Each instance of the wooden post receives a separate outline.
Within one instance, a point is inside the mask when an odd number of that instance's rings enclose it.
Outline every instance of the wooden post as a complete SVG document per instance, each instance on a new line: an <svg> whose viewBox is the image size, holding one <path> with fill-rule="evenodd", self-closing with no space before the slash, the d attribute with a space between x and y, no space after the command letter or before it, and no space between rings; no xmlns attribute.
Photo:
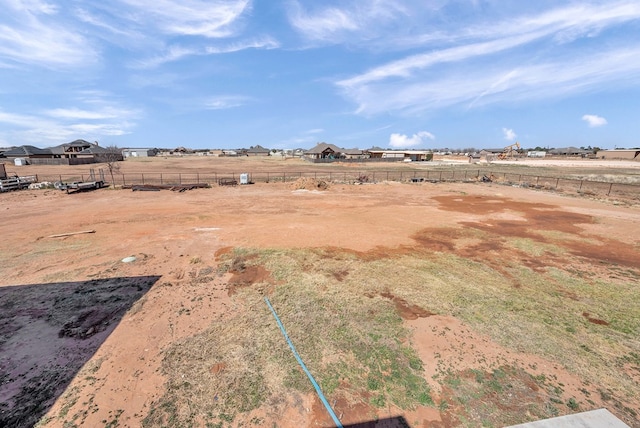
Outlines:
<svg viewBox="0 0 640 428"><path fill-rule="evenodd" d="M610 183L610 185L607 195L608 197L610 194L612 189L613 183Z"/></svg>

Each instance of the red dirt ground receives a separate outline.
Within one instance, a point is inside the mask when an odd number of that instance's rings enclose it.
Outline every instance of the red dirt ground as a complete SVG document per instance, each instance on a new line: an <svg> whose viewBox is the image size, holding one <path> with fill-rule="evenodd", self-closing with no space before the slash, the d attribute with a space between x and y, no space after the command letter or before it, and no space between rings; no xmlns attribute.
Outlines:
<svg viewBox="0 0 640 428"><path fill-rule="evenodd" d="M367 260L421 250L450 252L482 262L508 275L502 267L504 258L519 259L534 270L568 262L559 256L546 255L544 264L523 255L503 252L503 238L515 236L545 242L549 231L568 235L561 244L589 266L604 261L638 269L640 207L610 205L602 202L489 184L414 184L382 183L362 186L333 185L324 192L293 191L289 185L271 184L193 190L185 193L100 190L69 195L53 190L11 192L0 195L0 286L54 283L116 277L157 276L162 277L145 295L135 311L128 312L89 359L95 367L88 381L83 370L67 388L83 397L65 411L78 412L88 400L97 406L82 415L81 426L98 426L116 418L122 426L139 426L152 401L162 395L165 381L160 370L164 350L176 340L196 334L208 326L212 319L223 319L234 311L233 287L264 280L271 274L264 269L235 267L227 281L215 279L207 299L193 303L186 278L209 278L205 266L215 266L217 257L235 247L284 248L315 247L355 252ZM452 317L434 315L395 297L391 290L382 296L393 301L414 333L412 343L423 361L428 382L435 373L434 353L461 370L472 369L477 358L508 365L517 364L555 374L568 390L580 397L580 379L540 358L504 349ZM314 396L291 398L289 410L275 418L266 408L253 413L282 426L331 426ZM359 422L365 417L394 417L404 412L392 408L376 412L368 405L345 399L334 404L346 421ZM412 427L449 426L455 423L434 409L426 408L403 414ZM53 417L46 426L61 427L62 398L47 413ZM491 239L476 242L460 232L464 227L490 233ZM50 235L89 229L96 232L54 239ZM188 320L175 315L182 308L192 313ZM119 261L126 256L138 257L132 264ZM215 374L225 369L223 362L210 370ZM591 323L607 322L584 314ZM596 406L604 404L593 396ZM349 273L337 273L336 280Z"/></svg>

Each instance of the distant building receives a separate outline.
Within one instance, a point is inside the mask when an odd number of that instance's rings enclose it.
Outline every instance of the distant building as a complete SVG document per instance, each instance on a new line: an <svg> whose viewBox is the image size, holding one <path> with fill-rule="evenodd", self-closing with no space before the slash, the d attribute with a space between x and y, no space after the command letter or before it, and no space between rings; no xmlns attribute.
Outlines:
<svg viewBox="0 0 640 428"><path fill-rule="evenodd" d="M605 150L601 150L597 152L596 157L600 159L605 159L614 160L612 159L621 160L631 160L640 161L640 149L625 149Z"/></svg>
<svg viewBox="0 0 640 428"><path fill-rule="evenodd" d="M246 155L249 156L269 156L270 150L259 145L255 145L257 146L252 146L250 149L246 150Z"/></svg>
<svg viewBox="0 0 640 428"><path fill-rule="evenodd" d="M433 154L431 151L423 150L387 150L383 149L374 148L366 150L372 159L407 161L431 161L433 158Z"/></svg>
<svg viewBox="0 0 640 428"><path fill-rule="evenodd" d="M543 158L546 156L546 152L544 151L528 151L527 153L527 157L534 158Z"/></svg>
<svg viewBox="0 0 640 428"><path fill-rule="evenodd" d="M592 151L578 148L576 147L568 147L564 148L558 148L549 150L548 153L549 155L560 156L573 156L573 157L577 156L584 157L593 152Z"/></svg>
<svg viewBox="0 0 640 428"><path fill-rule="evenodd" d="M311 160L318 159L340 159L343 149L340 148L332 144L324 143L324 142L318 144L314 147L304 152L304 157Z"/></svg>
<svg viewBox="0 0 640 428"><path fill-rule="evenodd" d="M369 158L369 154L365 151L358 149L342 149L341 153L343 158L346 159L364 159Z"/></svg>
<svg viewBox="0 0 640 428"><path fill-rule="evenodd" d="M158 155L159 150L155 148L128 148L122 150L122 154L125 159L131 157L152 157Z"/></svg>
<svg viewBox="0 0 640 428"><path fill-rule="evenodd" d="M90 143L84 140L75 140L75 141L48 148L42 149L29 145L25 145L13 148L4 152L3 156L9 159L13 159L15 163L21 165L28 164L51 165L76 165L102 162L104 159L104 154L109 152L109 150L101 147L95 143Z"/></svg>

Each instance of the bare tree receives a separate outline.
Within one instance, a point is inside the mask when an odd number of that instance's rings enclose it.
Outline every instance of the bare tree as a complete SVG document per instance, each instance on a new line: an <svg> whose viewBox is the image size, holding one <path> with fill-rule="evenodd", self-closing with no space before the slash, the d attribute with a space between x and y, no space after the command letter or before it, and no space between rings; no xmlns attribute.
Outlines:
<svg viewBox="0 0 640 428"><path fill-rule="evenodd" d="M115 180L114 175L120 172L120 166L119 162L123 160L122 150L116 146L112 145L105 148L104 152L101 152L99 157L101 162L105 163L111 177L111 181L114 188L115 188Z"/></svg>

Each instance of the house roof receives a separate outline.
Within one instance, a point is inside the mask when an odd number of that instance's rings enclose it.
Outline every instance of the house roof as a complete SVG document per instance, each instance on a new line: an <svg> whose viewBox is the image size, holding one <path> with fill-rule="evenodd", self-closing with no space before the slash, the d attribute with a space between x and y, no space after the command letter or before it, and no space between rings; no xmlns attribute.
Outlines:
<svg viewBox="0 0 640 428"><path fill-rule="evenodd" d="M64 143L50 148L49 149L52 154L65 154L69 152L68 148L74 147L81 148L85 148L93 146L98 146L94 143L91 143L81 139L79 139L68 143ZM74 152L76 151L71 151Z"/></svg>
<svg viewBox="0 0 640 428"><path fill-rule="evenodd" d="M340 153L344 151L344 149L342 149L332 144L324 143L324 142L318 144L314 147L305 152L305 153L310 154L320 154L327 150L327 149L331 149L333 152Z"/></svg>
<svg viewBox="0 0 640 428"><path fill-rule="evenodd" d="M13 148L3 153L5 157L16 157L38 155L50 155L53 153L48 149L42 149L29 145L24 145L17 147Z"/></svg>
<svg viewBox="0 0 640 428"><path fill-rule="evenodd" d="M341 152L345 154L352 155L359 155L363 153L363 150L357 149L341 149Z"/></svg>
<svg viewBox="0 0 640 428"><path fill-rule="evenodd" d="M554 154L573 154L573 153L577 154L590 153L591 151L589 150L581 149L574 147L567 147L565 148L559 148L550 150L549 153Z"/></svg>
<svg viewBox="0 0 640 428"><path fill-rule="evenodd" d="M268 153L271 151L259 145L257 145L247 150L247 153Z"/></svg>
<svg viewBox="0 0 640 428"><path fill-rule="evenodd" d="M112 150L95 145L91 145L91 146L77 153L80 154L99 154L110 153L113 151Z"/></svg>

